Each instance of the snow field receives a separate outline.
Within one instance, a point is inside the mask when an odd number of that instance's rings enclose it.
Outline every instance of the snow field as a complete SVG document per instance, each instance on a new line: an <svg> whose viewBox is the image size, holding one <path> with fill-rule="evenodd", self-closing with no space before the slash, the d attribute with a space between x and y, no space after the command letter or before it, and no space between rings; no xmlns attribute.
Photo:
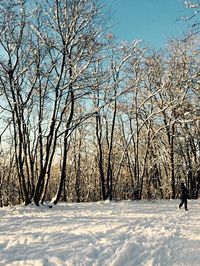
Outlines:
<svg viewBox="0 0 200 266"><path fill-rule="evenodd" d="M11 207L0 208L0 265L45 266L156 266L183 266L191 265L196 266L200 265L200 201L189 201L189 211L178 210L178 205L179 201L133 201L111 202L85 203L60 204L50 209L46 207L24 206Z"/></svg>

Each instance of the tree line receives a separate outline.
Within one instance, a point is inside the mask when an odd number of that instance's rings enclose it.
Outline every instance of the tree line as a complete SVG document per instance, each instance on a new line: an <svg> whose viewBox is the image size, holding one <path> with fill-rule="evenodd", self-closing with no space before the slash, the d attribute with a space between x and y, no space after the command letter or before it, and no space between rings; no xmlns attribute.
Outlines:
<svg viewBox="0 0 200 266"><path fill-rule="evenodd" d="M179 183L184 179L189 189L191 199L199 196L200 183L200 111L199 107L200 87L200 62L199 39L196 34L182 40L171 40L165 52L159 52L144 46L140 41L117 43L113 35L109 31L107 18L103 17L104 7L96 0L48 0L42 1L2 0L0 4L0 100L0 118L1 122L0 135L0 206L12 204L43 204L46 200L56 204L60 201L85 201L163 198L161 199L177 198Z"/></svg>

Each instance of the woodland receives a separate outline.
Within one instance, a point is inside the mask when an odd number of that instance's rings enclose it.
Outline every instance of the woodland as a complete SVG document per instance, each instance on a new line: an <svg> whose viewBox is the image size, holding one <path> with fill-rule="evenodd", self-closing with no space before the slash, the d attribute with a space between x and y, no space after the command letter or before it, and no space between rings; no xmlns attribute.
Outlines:
<svg viewBox="0 0 200 266"><path fill-rule="evenodd" d="M191 199L199 198L200 188L200 47L198 16L200 9L200 4L186 1L185 5L191 12L191 16L185 17L186 24L191 23L193 31L179 39L170 40L166 49L160 51L145 46L139 41L118 43L112 31L110 20L100 0L54 0L34 1L16 0L0 0L0 178L0 206L35 203L37 206L46 202L54 204L61 202L87 202L105 200L176 199L179 195L179 186L182 181L186 183Z"/></svg>

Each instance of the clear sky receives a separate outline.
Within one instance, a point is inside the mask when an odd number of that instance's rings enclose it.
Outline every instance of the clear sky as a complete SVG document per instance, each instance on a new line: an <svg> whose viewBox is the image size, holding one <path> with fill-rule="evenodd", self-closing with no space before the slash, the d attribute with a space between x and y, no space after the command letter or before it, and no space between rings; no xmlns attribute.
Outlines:
<svg viewBox="0 0 200 266"><path fill-rule="evenodd" d="M136 39L143 40L145 45L157 48L163 48L167 42L167 40L172 39L176 37L181 37L183 32L187 30L187 22L178 20L180 17L185 15L187 10L185 8L184 4L184 0L102 0L104 4L111 9L111 22L113 25L113 33L116 35L117 39L122 41L124 40L131 41Z"/></svg>

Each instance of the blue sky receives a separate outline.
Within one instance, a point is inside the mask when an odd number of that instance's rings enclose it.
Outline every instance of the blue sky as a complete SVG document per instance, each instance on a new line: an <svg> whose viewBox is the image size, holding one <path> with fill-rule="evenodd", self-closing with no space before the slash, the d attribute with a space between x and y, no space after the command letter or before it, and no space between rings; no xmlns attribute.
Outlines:
<svg viewBox="0 0 200 266"><path fill-rule="evenodd" d="M122 41L126 40L131 41L136 39L143 40L145 45L157 48L164 48L168 40L177 37L181 37L183 32L187 30L187 24L185 21L181 21L178 19L186 14L186 10L184 4L184 0L102 0L106 6L110 8L112 13L111 20L113 27L112 31L116 36L118 40Z"/></svg>

